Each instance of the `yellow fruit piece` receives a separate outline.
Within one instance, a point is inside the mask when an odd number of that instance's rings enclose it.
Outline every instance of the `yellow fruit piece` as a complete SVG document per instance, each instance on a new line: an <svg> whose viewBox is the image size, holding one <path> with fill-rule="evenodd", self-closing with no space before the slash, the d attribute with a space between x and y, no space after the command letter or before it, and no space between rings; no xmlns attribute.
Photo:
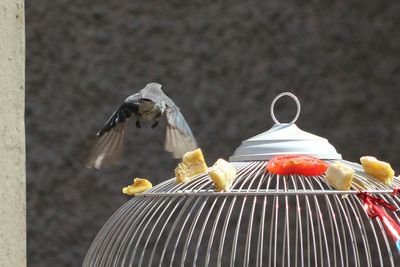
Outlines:
<svg viewBox="0 0 400 267"><path fill-rule="evenodd" d="M182 162L178 164L177 168L175 169L175 173L176 179L178 183L184 183L190 180L195 176L202 173L206 172L208 168L204 160L204 158L202 152L200 148L197 149L186 153L185 153L183 157Z"/></svg>
<svg viewBox="0 0 400 267"><path fill-rule="evenodd" d="M223 159L218 159L214 164L208 171L208 173L214 183L214 185L217 191L229 191L232 185L232 184L236 177L236 171L232 164L228 162Z"/></svg>
<svg viewBox="0 0 400 267"><path fill-rule="evenodd" d="M392 182L394 177L394 171L389 163L382 161L379 160L374 157L370 156L365 156L360 158L363 167L365 172L370 175L375 177L383 182L388 185L391 185Z"/></svg>
<svg viewBox="0 0 400 267"><path fill-rule="evenodd" d="M144 192L149 189L152 188L152 184L147 179L141 178L135 178L133 182L133 184L123 188L122 191L125 194L130 196L134 196L136 194Z"/></svg>
<svg viewBox="0 0 400 267"><path fill-rule="evenodd" d="M328 168L326 172L325 179L326 181L329 185L337 190L349 190L353 180L354 174L354 170L351 168L344 165L339 162L336 162L331 164Z"/></svg>

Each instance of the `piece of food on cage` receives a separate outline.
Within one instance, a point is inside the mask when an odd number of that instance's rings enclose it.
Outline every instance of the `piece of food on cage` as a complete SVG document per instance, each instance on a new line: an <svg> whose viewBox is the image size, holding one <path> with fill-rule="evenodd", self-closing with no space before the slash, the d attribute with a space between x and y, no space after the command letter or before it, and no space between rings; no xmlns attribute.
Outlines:
<svg viewBox="0 0 400 267"><path fill-rule="evenodd" d="M123 194L129 195L130 196L134 196L135 194L142 193L153 187L151 183L151 182L146 179L142 178L135 178L133 182L133 184L123 188L122 190Z"/></svg>
<svg viewBox="0 0 400 267"><path fill-rule="evenodd" d="M333 162L327 169L326 174L324 178L328 184L332 187L337 190L349 190L351 186L353 180L354 174L355 173L353 169L339 162Z"/></svg>
<svg viewBox="0 0 400 267"><path fill-rule="evenodd" d="M391 185L392 182L394 177L394 173L395 173L390 164L386 162L378 160L377 158L370 156L364 156L360 158L361 163L365 172L370 175L374 177L375 177L383 182L387 185Z"/></svg>
<svg viewBox="0 0 400 267"><path fill-rule="evenodd" d="M204 159L203 154L200 148L196 149L196 150L185 153L183 157L182 162L178 164L177 168L175 170L176 179L178 183L184 183L190 180L195 176L202 173L206 172L208 168L206 164Z"/></svg>
<svg viewBox="0 0 400 267"><path fill-rule="evenodd" d="M288 175L295 174L309 176L316 176L321 175L325 172L328 167L328 165L325 161L315 158L311 156L301 155L283 155L281 156L276 156L270 159L267 164L266 169L268 172L281 175Z"/></svg>
<svg viewBox="0 0 400 267"><path fill-rule="evenodd" d="M212 180L214 184L216 190L220 192L225 190L225 192L230 191L232 184L236 177L236 171L233 165L230 163L221 158L220 157L214 164L210 169L209 167L208 173Z"/></svg>

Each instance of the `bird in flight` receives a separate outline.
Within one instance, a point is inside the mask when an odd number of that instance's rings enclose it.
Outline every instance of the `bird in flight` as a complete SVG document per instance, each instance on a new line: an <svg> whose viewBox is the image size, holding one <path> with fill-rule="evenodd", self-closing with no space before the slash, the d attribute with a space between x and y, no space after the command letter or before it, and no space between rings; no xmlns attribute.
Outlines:
<svg viewBox="0 0 400 267"><path fill-rule="evenodd" d="M161 90L161 85L157 83L150 83L137 93L127 97L120 106L107 121L102 129L97 134L98 138L97 142L92 149L86 161L85 167L99 169L111 166L118 164L123 154L128 119L133 115L135 118L136 127L141 129L141 121L152 121L152 129L157 126L161 117L165 112L167 121L165 143L164 147L166 151L171 152L174 158L181 158L187 152L197 148L197 144L191 130L180 111L173 101Z"/></svg>

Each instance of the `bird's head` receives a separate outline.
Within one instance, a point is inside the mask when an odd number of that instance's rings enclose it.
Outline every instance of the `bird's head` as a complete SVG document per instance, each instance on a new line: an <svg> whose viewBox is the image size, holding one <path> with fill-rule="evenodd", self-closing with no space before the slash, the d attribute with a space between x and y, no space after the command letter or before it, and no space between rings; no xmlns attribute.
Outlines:
<svg viewBox="0 0 400 267"><path fill-rule="evenodd" d="M153 82L154 83L148 83L145 87L145 88L143 89L152 91L154 92L158 92L158 91L162 92L161 88L162 86L161 84Z"/></svg>

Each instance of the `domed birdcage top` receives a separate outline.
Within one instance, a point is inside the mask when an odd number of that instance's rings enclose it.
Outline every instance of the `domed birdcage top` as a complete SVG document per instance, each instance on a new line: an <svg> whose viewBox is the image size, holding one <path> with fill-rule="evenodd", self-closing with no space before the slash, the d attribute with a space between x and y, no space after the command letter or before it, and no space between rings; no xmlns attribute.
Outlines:
<svg viewBox="0 0 400 267"><path fill-rule="evenodd" d="M230 157L230 161L264 160L267 160L277 155L308 155L323 159L342 159L341 155L337 153L336 149L326 139L299 129L295 123L300 115L301 106L297 97L291 93L286 92L279 94L273 101L270 110L271 116L275 124L270 130L243 141L241 145L236 150L233 156ZM294 100L297 106L297 112L293 120L289 123L280 123L276 118L274 108L276 101L284 96L289 96Z"/></svg>
<svg viewBox="0 0 400 267"><path fill-rule="evenodd" d="M395 188L400 186L400 180L396 176L390 185L366 173L361 165L343 160L334 147L325 139L301 130L294 124L300 113L300 104L297 98L289 93L282 93L275 98L271 106L271 115L276 124L268 131L244 141L236 150L230 161L237 174L228 192L217 192L207 172L198 175L185 183L177 183L175 177L162 182L146 192L138 194L122 206L105 224L96 237L87 253L83 266L253 266L400 266L400 258L392 238L396 235L388 232L384 221L375 218L381 216L386 208L399 208L400 200ZM308 176L295 174L283 175L266 172L266 167L272 156L291 154L310 155L321 159L328 164L338 162L354 170L354 177L349 190L334 190L323 175ZM291 96L298 106L296 117L289 123L283 125L275 118L274 105L281 96ZM385 218L400 223L399 215L394 212ZM381 204L370 215L372 205L369 201L375 201ZM359 197L360 191L377 197L363 198Z"/></svg>

